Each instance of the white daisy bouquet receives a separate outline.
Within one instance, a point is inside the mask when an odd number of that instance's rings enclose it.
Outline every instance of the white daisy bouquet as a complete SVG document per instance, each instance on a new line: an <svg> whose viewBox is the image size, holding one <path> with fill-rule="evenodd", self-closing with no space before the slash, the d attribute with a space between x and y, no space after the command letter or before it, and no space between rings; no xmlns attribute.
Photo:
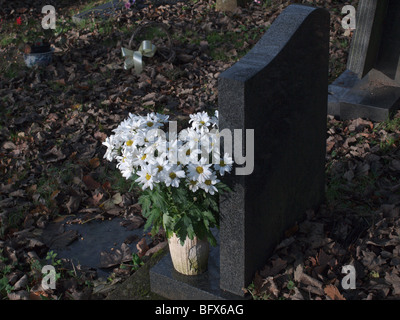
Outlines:
<svg viewBox="0 0 400 320"><path fill-rule="evenodd" d="M153 226L152 233L158 232L159 228L163 227L169 239L175 232L182 244L188 235L191 240L195 236L208 239L210 243L215 246L216 242L209 228L219 227L218 212L218 193L229 191L228 187L220 181L219 177L231 171L233 162L231 156L227 153L221 155L219 148L218 111L211 117L205 112L190 115L189 126L178 134L170 131L164 132L169 117L155 112L142 116L130 114L114 131L113 135L109 136L103 144L108 148L104 156L109 161L117 160L117 167L126 179L132 179L134 185L141 187L143 191L139 199L142 209L142 213L147 219L145 228Z"/></svg>

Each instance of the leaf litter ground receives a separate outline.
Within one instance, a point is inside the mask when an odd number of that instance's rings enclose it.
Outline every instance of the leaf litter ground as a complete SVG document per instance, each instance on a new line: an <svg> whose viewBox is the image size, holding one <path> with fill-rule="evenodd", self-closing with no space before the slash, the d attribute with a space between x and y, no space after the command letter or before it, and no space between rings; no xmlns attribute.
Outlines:
<svg viewBox="0 0 400 320"><path fill-rule="evenodd" d="M0 85L1 109L0 142L0 211L1 216L0 239L0 296L11 299L100 299L139 267L131 258L134 251L143 259L166 243L162 233L152 240L142 233L143 218L137 201L139 190L130 190L130 184L121 177L114 165L103 159L104 149L101 143L129 113L164 112L179 121L187 119L190 113L217 109L217 80L219 75L250 49L278 15L292 1L271 1L269 7L263 8L254 3L233 13L215 12L211 1L192 1L120 11L112 21L93 20L78 26L69 23L71 16L86 6L77 1L64 6L57 16L68 27L56 40L56 52L53 64L45 69L33 70L24 68L15 38L0 47L3 64ZM256 299L398 299L400 294L399 227L400 186L398 179L400 164L398 117L391 121L376 124L365 120L339 121L328 117L326 172L327 176L326 202L317 212L307 212L307 220L286 231L286 236L246 290ZM158 56L146 62L144 72L138 76L122 68L121 45L127 45L133 30L144 21L164 22L170 26L176 58L171 64ZM48 253L53 248L68 248L80 242L81 235L73 225L83 227L111 220L121 222L121 228L134 231L131 236L99 255L99 265L88 267L59 256L51 259ZM342 6L357 2L335 1L315 1L318 5L327 7L331 14L330 80L334 79L344 70L351 35L345 35L340 23ZM16 18L21 17L22 21L40 17L41 1L8 2L2 9L3 26L12 27ZM40 285L41 265L54 263L60 276L56 290L43 290ZM341 286L341 267L353 263L357 272L356 290L343 290ZM107 280L99 280L96 269L100 266L112 268L113 272Z"/></svg>

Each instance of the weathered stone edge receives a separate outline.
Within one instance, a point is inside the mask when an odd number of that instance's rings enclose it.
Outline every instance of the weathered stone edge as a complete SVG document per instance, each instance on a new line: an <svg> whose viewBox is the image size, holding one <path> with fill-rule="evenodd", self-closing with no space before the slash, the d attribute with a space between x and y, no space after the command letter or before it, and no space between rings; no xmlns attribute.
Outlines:
<svg viewBox="0 0 400 320"><path fill-rule="evenodd" d="M150 279L149 272L152 267L159 262L164 255L168 252L168 246L167 246L152 255L148 261L126 280L122 283L116 286L114 290L108 294L105 300L165 300L165 298L158 295L152 292L150 288Z"/></svg>

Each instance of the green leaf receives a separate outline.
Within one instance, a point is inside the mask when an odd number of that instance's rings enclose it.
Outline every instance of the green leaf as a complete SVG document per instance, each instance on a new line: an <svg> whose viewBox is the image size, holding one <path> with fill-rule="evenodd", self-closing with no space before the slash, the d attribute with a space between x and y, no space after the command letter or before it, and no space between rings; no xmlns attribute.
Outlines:
<svg viewBox="0 0 400 320"><path fill-rule="evenodd" d="M211 246L215 247L217 244L217 242L214 236L211 234L208 238L208 240Z"/></svg>
<svg viewBox="0 0 400 320"><path fill-rule="evenodd" d="M168 215L169 214L164 213L163 216L163 225L166 226L170 226L173 222L174 221L173 218Z"/></svg>
<svg viewBox="0 0 400 320"><path fill-rule="evenodd" d="M189 239L193 240L194 236L196 236L195 232L194 231L193 226L191 223L187 228L187 234L189 238Z"/></svg>

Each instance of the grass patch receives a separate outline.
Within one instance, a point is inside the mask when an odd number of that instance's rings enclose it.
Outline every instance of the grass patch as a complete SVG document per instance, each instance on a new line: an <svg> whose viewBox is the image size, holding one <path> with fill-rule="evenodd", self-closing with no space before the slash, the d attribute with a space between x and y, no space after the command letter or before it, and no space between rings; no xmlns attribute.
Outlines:
<svg viewBox="0 0 400 320"><path fill-rule="evenodd" d="M242 25L239 27L240 31L239 32L233 31L222 33L215 31L212 32L205 37L210 47L211 53L211 57L216 60L220 60L227 61L232 60L237 60L244 56L252 47L251 45L245 46L245 43L250 41L250 40L256 43L266 31L269 27L257 27L250 29L247 27ZM225 46L226 43L230 44L230 48L228 51L234 49L237 51L237 56L231 57L227 52L227 48Z"/></svg>
<svg viewBox="0 0 400 320"><path fill-rule="evenodd" d="M15 33L10 33L12 34L5 34L0 41L0 46L5 47L9 45L14 42L16 35Z"/></svg>
<svg viewBox="0 0 400 320"><path fill-rule="evenodd" d="M113 174L111 178L111 183L113 190L118 192L123 193L129 192L129 191L131 187L132 181L128 180L124 177L122 175L120 171L118 170L116 170Z"/></svg>
<svg viewBox="0 0 400 320"><path fill-rule="evenodd" d="M56 167L52 166L43 171L41 175L38 180L36 192L39 196L39 197L35 204L44 204L48 208L53 209L55 213L58 213L58 207L54 200L60 190L65 188L66 185L72 185L75 174L75 169L76 165L68 161L67 161L60 167Z"/></svg>
<svg viewBox="0 0 400 320"><path fill-rule="evenodd" d="M144 40L151 40L155 38L166 38L166 32L158 27L154 26L155 27L147 27L146 29L139 33L135 39L136 40L140 43Z"/></svg>
<svg viewBox="0 0 400 320"><path fill-rule="evenodd" d="M341 177L331 177L333 178L328 179L326 193L326 199L328 204L334 204L338 202L342 202L344 199L348 192L348 188L345 187L345 180Z"/></svg>
<svg viewBox="0 0 400 320"><path fill-rule="evenodd" d="M8 79L12 79L16 77L22 68L18 63L12 63L3 71L3 75Z"/></svg>
<svg viewBox="0 0 400 320"><path fill-rule="evenodd" d="M246 42L256 43L268 29L268 27L262 26L252 27L241 25L238 29L231 31L212 31L206 34L201 34L193 30L186 30L181 34L173 34L172 37L175 41L180 42L183 46L188 43L191 44L199 45L202 40L207 40L210 50L210 56L215 60L229 61L241 59L253 46L252 44L246 45ZM229 52L234 49L236 50L236 55Z"/></svg>
<svg viewBox="0 0 400 320"><path fill-rule="evenodd" d="M400 142L399 127L400 129L400 115L398 115L393 118L388 118L387 120L380 123L374 127L373 132L380 136L380 131L385 131L387 134L384 139L382 139L379 141L371 141L371 145L379 144L381 150L384 154L392 150L393 148L398 146Z"/></svg>
<svg viewBox="0 0 400 320"><path fill-rule="evenodd" d="M399 130L400 126L400 116L392 118L388 118L387 120L380 123L375 127L373 131L376 132L383 130L390 132L395 132L393 131Z"/></svg>

